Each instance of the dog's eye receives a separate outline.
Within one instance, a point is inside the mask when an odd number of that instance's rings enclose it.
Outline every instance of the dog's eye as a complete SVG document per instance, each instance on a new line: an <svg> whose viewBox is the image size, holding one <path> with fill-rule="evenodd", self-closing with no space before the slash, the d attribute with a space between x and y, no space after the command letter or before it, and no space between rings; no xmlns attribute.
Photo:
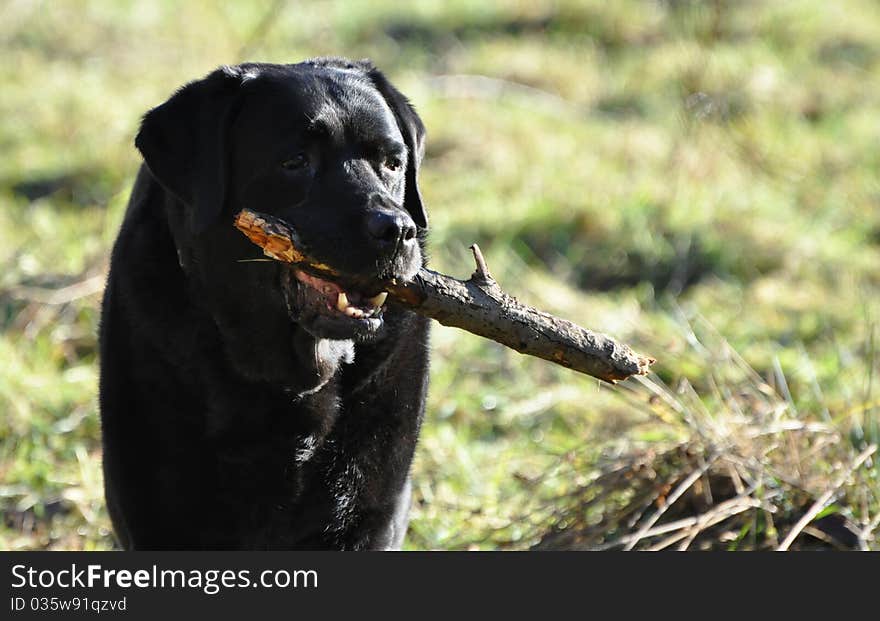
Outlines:
<svg viewBox="0 0 880 621"><path fill-rule="evenodd" d="M387 158L384 164L386 168L392 171L397 171L402 165L402 160L396 156L392 156Z"/></svg>
<svg viewBox="0 0 880 621"><path fill-rule="evenodd" d="M309 165L309 157L304 153L299 153L293 157L285 160L281 163L281 167L287 170L297 170L305 168Z"/></svg>

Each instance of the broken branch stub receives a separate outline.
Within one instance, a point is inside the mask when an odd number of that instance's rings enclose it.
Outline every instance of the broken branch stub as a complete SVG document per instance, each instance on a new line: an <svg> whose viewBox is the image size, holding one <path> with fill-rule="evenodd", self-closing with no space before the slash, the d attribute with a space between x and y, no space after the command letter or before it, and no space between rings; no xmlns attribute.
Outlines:
<svg viewBox="0 0 880 621"><path fill-rule="evenodd" d="M606 336L523 304L503 291L490 274L479 247L471 246L477 268L468 280L463 281L423 268L408 282L389 281L382 285L395 302L415 312L434 319L444 325L456 327L497 342L524 354L535 356L611 383L636 375L646 375L655 359L637 354L629 347ZM326 276L340 275L330 266L307 255L294 230L279 218L245 209L236 215L235 226L272 259L298 265Z"/></svg>

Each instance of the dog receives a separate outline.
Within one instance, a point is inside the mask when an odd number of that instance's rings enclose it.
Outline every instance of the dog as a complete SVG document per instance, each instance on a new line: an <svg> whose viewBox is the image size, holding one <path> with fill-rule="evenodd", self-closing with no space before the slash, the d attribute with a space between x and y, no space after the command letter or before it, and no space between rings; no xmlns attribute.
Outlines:
<svg viewBox="0 0 880 621"><path fill-rule="evenodd" d="M335 550L400 549L407 527L411 494L410 469L424 412L428 381L428 321L387 301L379 283L410 278L424 265L428 221L416 178L424 154L425 126L411 104L369 61L321 58L288 65L253 63L222 67L187 85L145 115L134 143L144 158L112 254L100 325L100 399L106 503L119 544L126 549L331 549ZM333 282L268 259L233 226L234 214L245 207L277 216L291 225L313 254L343 275Z"/></svg>

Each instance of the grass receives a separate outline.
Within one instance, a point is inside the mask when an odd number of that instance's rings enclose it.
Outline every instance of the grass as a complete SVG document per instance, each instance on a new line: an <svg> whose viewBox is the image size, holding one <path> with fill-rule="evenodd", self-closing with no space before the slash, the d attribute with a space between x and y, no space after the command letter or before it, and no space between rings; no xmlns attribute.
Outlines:
<svg viewBox="0 0 880 621"><path fill-rule="evenodd" d="M773 549L797 529L792 547L880 549L880 459L865 454L880 441L880 197L877 108L880 103L880 6L867 0L782 2L672 1L412 2L404 10L395 2L216 3L184 2L11 3L0 26L2 96L0 103L0 394L0 549L106 549L114 547L101 489L96 340L100 280L139 161L131 142L141 115L177 87L220 64L251 60L287 62L324 54L370 57L414 100L430 132L421 189L431 208L433 264L462 277L472 270L467 245L479 242L498 281L523 300L619 338L658 358L655 375L613 389L452 329L435 328L429 412L414 466L415 495L408 546L413 549L604 548ZM799 530L798 520L813 508L817 516Z"/></svg>

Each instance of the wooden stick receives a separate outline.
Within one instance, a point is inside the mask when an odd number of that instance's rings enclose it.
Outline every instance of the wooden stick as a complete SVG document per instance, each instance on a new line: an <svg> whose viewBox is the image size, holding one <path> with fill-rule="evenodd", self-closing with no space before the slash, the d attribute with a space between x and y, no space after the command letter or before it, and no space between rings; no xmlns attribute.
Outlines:
<svg viewBox="0 0 880 621"><path fill-rule="evenodd" d="M444 325L457 327L500 343L521 353L538 357L611 383L636 375L645 375L655 360L635 353L631 348L610 338L521 303L504 292L491 275L479 247L475 244L471 247L477 268L469 280L463 281L424 268L409 282L386 281L383 286L393 300L412 311L432 318ZM280 219L245 209L236 215L234 225L272 259L302 266L318 274L332 278L340 274L329 265L309 256L294 230Z"/></svg>

